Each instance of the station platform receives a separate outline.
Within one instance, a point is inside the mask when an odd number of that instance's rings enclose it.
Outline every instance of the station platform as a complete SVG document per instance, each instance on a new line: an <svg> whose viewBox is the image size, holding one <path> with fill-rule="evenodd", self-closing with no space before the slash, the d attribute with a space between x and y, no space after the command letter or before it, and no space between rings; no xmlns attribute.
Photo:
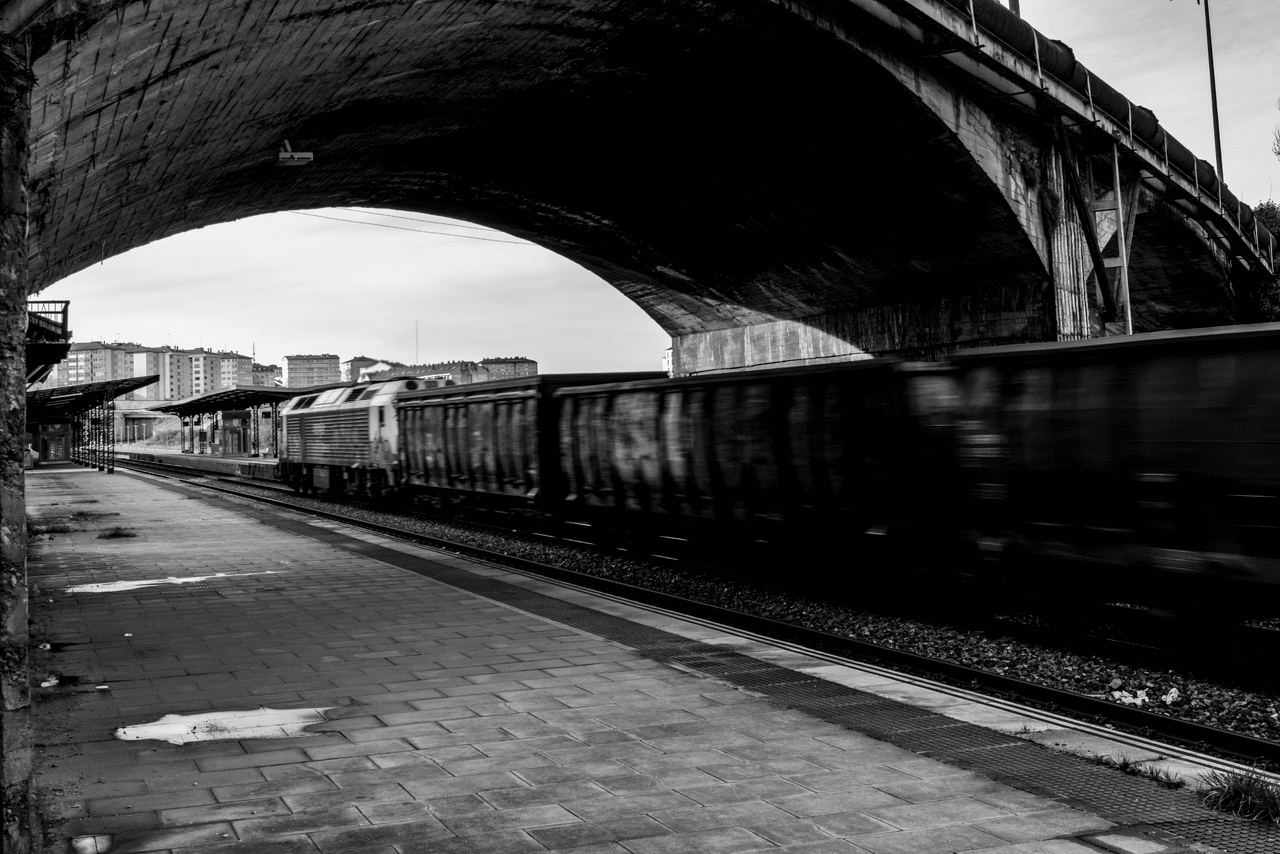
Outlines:
<svg viewBox="0 0 1280 854"><path fill-rule="evenodd" d="M36 532L28 561L37 649L37 760L49 852L372 852L382 854L575 851L581 854L659 854L762 851L813 854L935 854L981 850L1005 854L1140 854L1277 851L1267 828L1206 811L1194 797L1009 734L1046 730L1040 719L993 710L933 711L891 698L905 691L885 675L724 629L300 514L133 473L106 474L70 466L41 468L27 475L27 502ZM272 720L263 710L292 710L302 725Z"/></svg>
<svg viewBox="0 0 1280 854"><path fill-rule="evenodd" d="M181 466L212 473L272 480L276 479L277 458L270 457L225 456L214 454L185 453L171 449L129 445L117 446L117 460L137 460L143 462L156 462Z"/></svg>

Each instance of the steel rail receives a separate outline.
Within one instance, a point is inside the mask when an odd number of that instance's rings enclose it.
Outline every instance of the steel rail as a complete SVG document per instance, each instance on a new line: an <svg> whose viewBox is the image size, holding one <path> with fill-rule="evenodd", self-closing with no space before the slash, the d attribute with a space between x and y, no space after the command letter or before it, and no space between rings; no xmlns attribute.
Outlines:
<svg viewBox="0 0 1280 854"><path fill-rule="evenodd" d="M192 485L354 526L397 539L406 540L649 605L715 622L738 629L855 660L889 664L898 669L964 687L980 687L1003 699L1039 706L1053 712L1073 714L1093 723L1110 722L1143 736L1165 738L1196 750L1212 750L1231 755L1246 763L1280 763L1280 742L1275 742L1023 680L964 665L788 623L539 562L299 504L206 483ZM163 467L192 472L189 468L159 464Z"/></svg>

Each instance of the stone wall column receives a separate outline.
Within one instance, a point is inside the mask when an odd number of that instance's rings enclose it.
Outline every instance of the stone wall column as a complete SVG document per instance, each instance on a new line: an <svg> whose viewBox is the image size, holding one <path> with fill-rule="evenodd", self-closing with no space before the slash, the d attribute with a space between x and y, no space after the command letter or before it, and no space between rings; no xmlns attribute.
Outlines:
<svg viewBox="0 0 1280 854"><path fill-rule="evenodd" d="M26 327L27 141L30 115L28 96L32 82L22 41L0 35L0 657L0 687L3 736L3 835L0 846L6 854L26 854L33 849L33 813L31 793L32 755L28 661L28 622L26 576L26 529L24 483L24 444L26 412Z"/></svg>

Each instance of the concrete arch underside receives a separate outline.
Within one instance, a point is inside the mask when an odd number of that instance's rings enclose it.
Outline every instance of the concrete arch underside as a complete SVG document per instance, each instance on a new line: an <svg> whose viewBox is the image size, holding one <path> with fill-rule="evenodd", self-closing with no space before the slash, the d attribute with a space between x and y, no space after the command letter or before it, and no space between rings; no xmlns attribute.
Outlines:
<svg viewBox="0 0 1280 854"><path fill-rule="evenodd" d="M1238 291L1253 280L1247 275L1233 275L1229 260L1201 230L1169 206L1157 203L1139 207L1129 257L1133 326L1135 333L1226 325L1256 321L1257 294Z"/></svg>
<svg viewBox="0 0 1280 854"><path fill-rule="evenodd" d="M908 351L986 336L986 341L1054 338L1052 280L1027 216L939 111L939 92L925 93L856 44L863 21L818 19L811 8L754 0L687 2L548 2L268 0L157 0L45 25L34 32L36 86L32 98L30 282L35 290L108 256L184 230L265 212L332 205L388 207L468 219L526 237L585 265L630 297L675 337L791 321L856 350ZM316 155L310 167L279 168L275 154L284 140ZM984 319L1011 315L1020 318L1006 331L984 327Z"/></svg>

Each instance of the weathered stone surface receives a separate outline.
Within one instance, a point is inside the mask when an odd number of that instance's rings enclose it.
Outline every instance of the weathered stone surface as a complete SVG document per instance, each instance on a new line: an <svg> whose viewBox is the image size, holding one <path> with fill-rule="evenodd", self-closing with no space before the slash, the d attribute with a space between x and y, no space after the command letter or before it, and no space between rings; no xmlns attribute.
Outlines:
<svg viewBox="0 0 1280 854"><path fill-rule="evenodd" d="M3 789L3 851L18 854L32 850L30 787L32 745L29 718L30 705L27 658L28 629L26 577L26 538L24 480L26 305L26 248L27 208L24 188L28 126L26 58L23 43L0 37L0 411L0 639L0 727L3 731L3 757L0 761Z"/></svg>

